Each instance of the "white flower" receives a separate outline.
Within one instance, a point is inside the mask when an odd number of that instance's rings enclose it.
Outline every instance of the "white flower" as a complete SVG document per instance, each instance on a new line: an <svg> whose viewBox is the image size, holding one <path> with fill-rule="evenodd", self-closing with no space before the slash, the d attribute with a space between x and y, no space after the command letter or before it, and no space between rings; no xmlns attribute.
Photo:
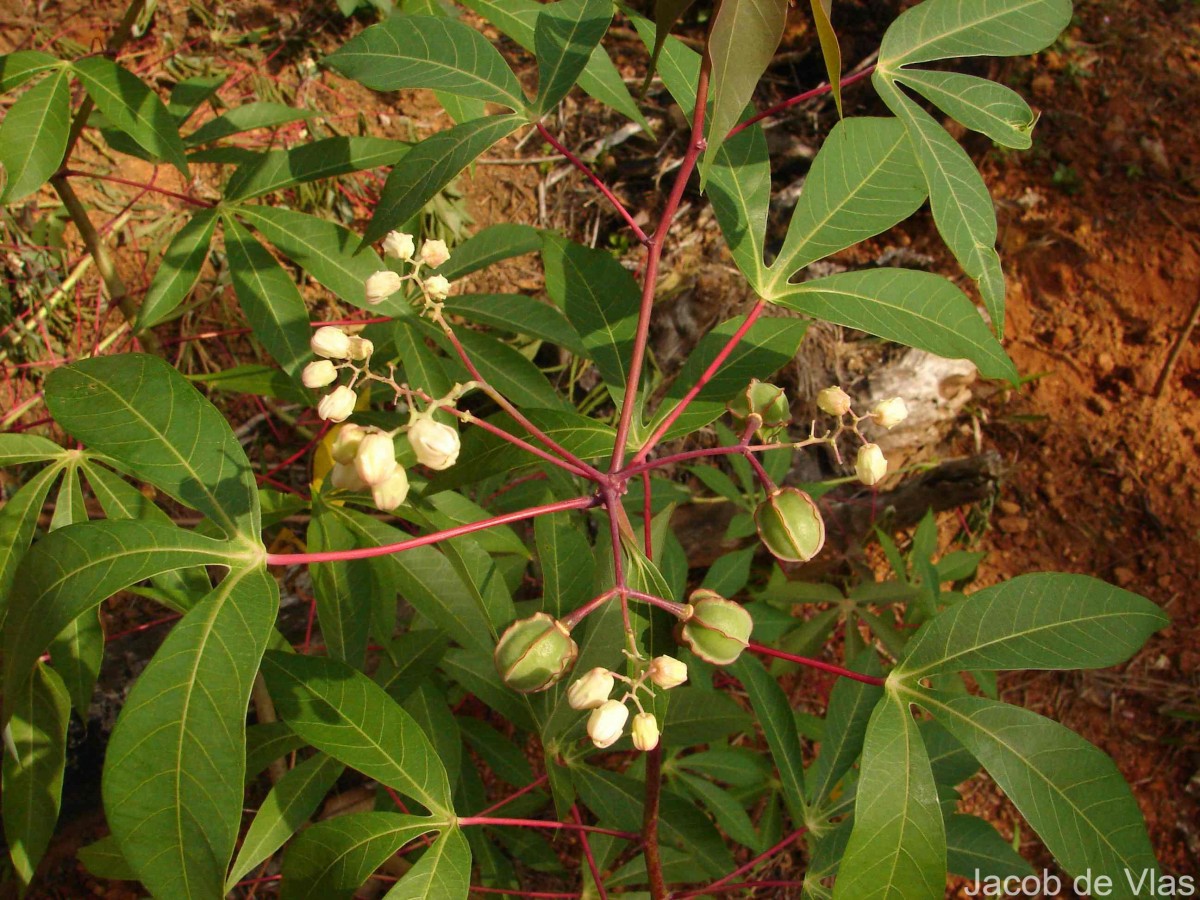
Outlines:
<svg viewBox="0 0 1200 900"><path fill-rule="evenodd" d="M444 276L438 275L434 275L424 281L424 286L426 291L433 300L444 300L448 297L450 289L450 283Z"/></svg>
<svg viewBox="0 0 1200 900"><path fill-rule="evenodd" d="M403 281L400 275L390 270L381 270L370 276L365 283L365 299L368 304L378 304L389 297L401 288Z"/></svg>
<svg viewBox="0 0 1200 900"><path fill-rule="evenodd" d="M353 465L335 463L330 472L329 479L334 488L352 491L363 490L366 486L359 476Z"/></svg>
<svg viewBox="0 0 1200 900"><path fill-rule="evenodd" d="M600 749L604 749L610 746L620 738L629 715L628 710L622 702L615 700L608 700L594 710L589 717L587 724L587 732L596 747Z"/></svg>
<svg viewBox="0 0 1200 900"><path fill-rule="evenodd" d="M352 360L359 361L368 359L374 352L373 342L368 339L355 336L350 338L350 344L348 352L348 358Z"/></svg>
<svg viewBox="0 0 1200 900"><path fill-rule="evenodd" d="M818 393L816 402L819 409L828 414L839 416L849 412L852 402L850 396L837 385L823 389Z"/></svg>
<svg viewBox="0 0 1200 900"><path fill-rule="evenodd" d="M318 408L318 413L321 418L339 424L351 415L357 402L357 393L346 385L340 385L319 401Z"/></svg>
<svg viewBox="0 0 1200 900"><path fill-rule="evenodd" d="M343 359L348 356L350 345L350 338L342 329L332 326L322 326L315 331L310 341L310 346L315 355L335 359Z"/></svg>
<svg viewBox="0 0 1200 900"><path fill-rule="evenodd" d="M361 441L354 459L354 466L360 478L368 485L377 486L388 480L393 474L397 466L393 440L390 435L380 432L372 432L365 435Z"/></svg>
<svg viewBox="0 0 1200 900"><path fill-rule="evenodd" d="M425 240L420 250L420 256L422 263L432 268L437 268L450 258L450 254L444 241L438 240Z"/></svg>
<svg viewBox="0 0 1200 900"><path fill-rule="evenodd" d="M877 404L870 414L871 418L879 425L886 429L890 429L907 418L908 412L903 397L893 397Z"/></svg>
<svg viewBox="0 0 1200 900"><path fill-rule="evenodd" d="M364 427L352 423L343 425L339 428L331 446L331 454L336 463L351 466L357 453L360 442L367 433Z"/></svg>
<svg viewBox="0 0 1200 900"><path fill-rule="evenodd" d="M634 717L631 730L634 747L643 752L653 750L659 743L659 731L654 714L643 712Z"/></svg>
<svg viewBox="0 0 1200 900"><path fill-rule="evenodd" d="M602 667L598 667L591 670L568 687L567 696L570 707L577 710L594 709L600 706L607 701L615 685L615 680L612 672Z"/></svg>
<svg viewBox="0 0 1200 900"><path fill-rule="evenodd" d="M667 655L662 655L653 659L648 669L650 680L659 687L665 689L670 689L680 685L687 681L688 676L686 663Z"/></svg>
<svg viewBox="0 0 1200 900"><path fill-rule="evenodd" d="M413 257L415 250L415 245L413 235L397 231L391 231L386 236L382 245L385 256L406 261Z"/></svg>
<svg viewBox="0 0 1200 900"><path fill-rule="evenodd" d="M395 470L387 480L372 488L372 495L374 503L380 511L389 512L399 506L405 501L409 488L409 484L406 472L402 467L397 466Z"/></svg>
<svg viewBox="0 0 1200 900"><path fill-rule="evenodd" d="M302 372L302 383L309 388L321 388L330 384L337 379L337 372L332 362L324 359L309 363Z"/></svg>
<svg viewBox="0 0 1200 900"><path fill-rule="evenodd" d="M456 463L460 449L460 439L454 428L427 418L419 418L408 430L408 439L416 455L418 462L434 470L443 471Z"/></svg>
<svg viewBox="0 0 1200 900"><path fill-rule="evenodd" d="M873 443L866 443L859 448L856 461L856 473L860 481L866 485L874 485L883 479L887 471L887 461L878 445Z"/></svg>

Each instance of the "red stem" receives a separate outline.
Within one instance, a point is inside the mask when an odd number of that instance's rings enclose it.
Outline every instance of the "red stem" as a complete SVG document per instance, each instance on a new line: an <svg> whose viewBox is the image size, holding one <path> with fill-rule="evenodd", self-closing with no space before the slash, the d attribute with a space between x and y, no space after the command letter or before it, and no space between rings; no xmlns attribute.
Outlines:
<svg viewBox="0 0 1200 900"><path fill-rule="evenodd" d="M692 450L661 457L635 465L631 464L622 470L622 474L630 476L693 459L745 453L756 453L785 448L795 448L791 442L782 442L769 444L747 445L738 444Z"/></svg>
<svg viewBox="0 0 1200 900"><path fill-rule="evenodd" d="M674 900L680 900L684 898L703 894L726 885L730 882L752 870L762 862L786 848L806 832L806 828L802 827L784 838L775 845L752 859L727 875L704 888L671 895Z"/></svg>
<svg viewBox="0 0 1200 900"><path fill-rule="evenodd" d="M542 891L530 891L514 889L497 888L478 886L472 886L468 889L473 892L519 897L534 898L551 898L551 900L578 900L582 896L578 893L570 892Z"/></svg>
<svg viewBox="0 0 1200 900"><path fill-rule="evenodd" d="M556 829L603 834L633 841L640 839L636 833L599 827L554 821L518 818L473 816L459 818L456 823L461 827L479 825L528 827L535 828Z"/></svg>
<svg viewBox="0 0 1200 900"><path fill-rule="evenodd" d="M599 894L600 900L608 900L607 893L598 867L585 831L580 831L579 837L589 869L592 875L594 884ZM576 825L582 826L582 821L577 804L573 804L571 808L572 817Z"/></svg>
<svg viewBox="0 0 1200 900"><path fill-rule="evenodd" d="M483 816L488 814L542 785L548 780L549 776L545 774L511 794L481 811L478 815Z"/></svg>
<svg viewBox="0 0 1200 900"><path fill-rule="evenodd" d="M750 643L746 648L758 654L781 659L811 668L872 685L881 686L885 685L885 679L860 673L832 664L811 658L793 654L756 644Z"/></svg>
<svg viewBox="0 0 1200 900"><path fill-rule="evenodd" d="M308 553L267 553L266 560L267 565L286 565L320 563L369 558L381 556L435 543L494 527L566 510L589 508L598 504L596 497L581 497L499 515L479 522L469 523L431 534L416 537L392 544L343 550Z"/></svg>
<svg viewBox="0 0 1200 900"><path fill-rule="evenodd" d="M748 127L764 119L821 95L831 92L833 87L827 83L788 99L765 110L734 126L726 136L726 141ZM862 71L842 79L839 83L841 87L846 87L870 75L877 67L873 64Z"/></svg>
<svg viewBox="0 0 1200 900"><path fill-rule="evenodd" d="M667 894L659 849L657 828L659 813L661 786L661 767L663 750L661 740L655 747L646 753L645 784L645 799L643 813L643 850L652 900L666 900Z"/></svg>
<svg viewBox="0 0 1200 900"><path fill-rule="evenodd" d="M65 177L86 177L121 184L172 197L197 207L212 208L213 203L149 184L108 175L71 169L64 169L59 173Z"/></svg>

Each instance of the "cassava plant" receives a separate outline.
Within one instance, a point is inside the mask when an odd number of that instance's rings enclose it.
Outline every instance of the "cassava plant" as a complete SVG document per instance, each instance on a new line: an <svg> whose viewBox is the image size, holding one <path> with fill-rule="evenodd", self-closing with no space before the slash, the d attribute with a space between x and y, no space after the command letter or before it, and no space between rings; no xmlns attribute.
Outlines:
<svg viewBox="0 0 1200 900"><path fill-rule="evenodd" d="M988 822L957 812L955 787L983 766L1070 875L1108 875L1115 897L1134 896L1160 876L1137 806L1111 759L1058 723L995 699L996 671L1106 667L1125 661L1167 618L1149 601L1084 575L1030 574L967 595L941 587L970 575L979 559L960 552L933 562L937 534L927 518L907 561L883 538L898 579L857 594L788 580L777 566L765 586L747 576L753 547L720 558L697 584L671 527L671 511L690 489L666 475L683 466L743 510L735 531L789 564L819 556L826 529L814 492L784 482L797 451L855 445L857 480L873 486L888 474L876 436L906 417L903 397L858 412L840 386L820 391L821 420L796 427L786 394L766 380L795 356L812 317L973 364L987 378L1019 383L1003 347L1004 291L992 204L976 167L931 109L1009 148L1028 148L1035 115L1010 88L928 62L1033 53L1052 43L1071 17L1069 0L922 0L889 25L874 66L844 79L827 0L811 3L831 82L757 114L749 104L785 30L787 0L726 0L714 5L700 53L668 34L690 3L658 0L653 22L607 0L461 0L466 7L535 56L537 89L528 92L494 44L445 3L422 1L363 31L323 60L327 69L378 91L433 90L455 123L415 143L337 134L266 152L222 145L232 134L282 121L275 104L246 104L197 127L188 123L221 82L179 83L168 103L116 59L143 7L137 0L104 53L68 60L31 50L0 57L0 89L20 91L0 127L6 203L51 184L96 260L110 293L149 352L80 359L46 378L44 405L73 446L24 432L0 435L0 461L27 476L0 513L3 614L3 827L15 876L29 885L58 819L70 710L86 715L105 648L100 604L131 588L179 617L129 693L108 745L101 788L110 835L79 853L95 875L139 881L156 898L213 898L277 883L282 897L349 898L368 878L392 879L387 898L457 898L474 889L519 896L667 896L943 897L947 873L997 879L1031 872ZM265 487L224 415L155 350L157 338L185 309L218 234L239 306L273 367L239 367L222 386L302 404L319 430L290 459L315 455L311 496ZM418 236L422 207L497 142L532 129L586 175L631 235L633 274L612 254L522 223L493 224L456 247ZM574 86L649 130L649 123L600 44L618 12L645 40L648 87L654 73L691 122L685 150L663 195L646 198L653 231L545 123ZM124 284L76 191L72 154L85 127L97 127L113 150L178 167L225 165L219 202L172 194L190 208L140 303ZM672 381L660 385L646 357L661 265L689 185L710 201L731 255L757 300L706 335ZM867 78L891 115L840 118L823 140L780 246L766 245L772 168L760 122L825 93ZM903 222L927 203L947 247L980 292L986 314L949 278L889 267L803 280L806 267ZM282 204L295 185L381 166L392 167L363 235ZM462 293L461 278L527 252L541 255L547 297ZM840 676L818 729L794 713L777 675L797 664ZM278 630L281 576L307 573L323 648ZM315 322L278 254L364 316ZM344 776L374 787L373 807L307 823ZM804 851L803 881L761 875L787 849ZM573 377L591 366L606 393L581 412ZM310 516L301 548L277 544L281 520ZM816 653L839 621L847 627L841 665ZM271 769L270 792L245 816L246 786ZM794 600L832 603L805 621L790 616ZM548 372L540 346L559 348L569 365ZM43 535L37 517L56 483L55 510ZM723 438L716 447L682 442L704 428ZM553 830L572 834L564 857L544 837ZM195 509L201 524L183 528L168 512ZM127 479L153 486L163 507Z"/></svg>

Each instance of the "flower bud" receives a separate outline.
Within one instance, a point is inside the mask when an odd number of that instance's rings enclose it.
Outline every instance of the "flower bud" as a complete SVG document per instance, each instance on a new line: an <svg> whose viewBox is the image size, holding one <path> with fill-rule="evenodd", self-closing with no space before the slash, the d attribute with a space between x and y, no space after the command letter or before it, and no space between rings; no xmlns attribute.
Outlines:
<svg viewBox="0 0 1200 900"><path fill-rule="evenodd" d="M401 288L403 281L400 275L390 270L381 270L368 277L365 283L365 297L367 304L376 305L389 297Z"/></svg>
<svg viewBox="0 0 1200 900"><path fill-rule="evenodd" d="M343 425L339 428L333 440L331 448L331 454L336 463L351 466L357 454L359 446L363 438L367 433L366 429L359 425L350 423Z"/></svg>
<svg viewBox="0 0 1200 900"><path fill-rule="evenodd" d="M355 468L360 478L368 485L375 486L383 483L391 477L397 466L393 439L390 435L380 432L367 433L361 440L354 461Z"/></svg>
<svg viewBox="0 0 1200 900"><path fill-rule="evenodd" d="M409 428L408 439L420 463L438 471L444 470L455 464L460 450L460 439L454 428L427 418L420 418Z"/></svg>
<svg viewBox="0 0 1200 900"><path fill-rule="evenodd" d="M823 389L818 393L816 402L819 409L830 415L841 416L850 411L852 404L851 397L837 385Z"/></svg>
<svg viewBox="0 0 1200 900"><path fill-rule="evenodd" d="M422 245L420 252L421 262L431 268L437 268L450 258L450 254L444 240L425 240Z"/></svg>
<svg viewBox="0 0 1200 900"><path fill-rule="evenodd" d="M310 346L314 354L323 357L334 359L344 359L349 355L350 341L349 336L339 328L332 326L322 326L315 331L310 340Z"/></svg>
<svg viewBox="0 0 1200 900"><path fill-rule="evenodd" d="M514 690L526 693L544 690L560 680L573 664L578 654L578 648L565 625L544 612L513 622L501 636L494 653L494 659L497 670L507 685Z"/></svg>
<svg viewBox="0 0 1200 900"><path fill-rule="evenodd" d="M424 285L425 289L431 298L439 301L444 300L448 297L450 289L450 283L444 276L438 275L434 275L424 281Z"/></svg>
<svg viewBox="0 0 1200 900"><path fill-rule="evenodd" d="M335 463L330 472L329 479L332 486L340 490L357 491L366 488L366 484L362 481L353 465L340 463Z"/></svg>
<svg viewBox="0 0 1200 900"><path fill-rule="evenodd" d="M568 702L571 708L577 710L595 709L607 701L615 685L615 680L611 671L601 667L595 667L568 687L567 696Z"/></svg>
<svg viewBox="0 0 1200 900"><path fill-rule="evenodd" d="M893 397L877 404L869 415L877 424L886 429L890 429L907 418L908 412L903 397Z"/></svg>
<svg viewBox="0 0 1200 900"><path fill-rule="evenodd" d="M739 419L746 419L753 413L758 415L766 428L774 428L787 424L791 419L789 403L783 389L775 385L752 379L747 388L730 402L728 408L732 415Z"/></svg>
<svg viewBox="0 0 1200 900"><path fill-rule="evenodd" d="M378 509L383 512L389 512L402 504L408 495L409 483L405 470L398 465L387 479L379 484L372 487L372 495L373 501Z"/></svg>
<svg viewBox="0 0 1200 900"><path fill-rule="evenodd" d="M344 385L340 385L327 395L321 399L318 405L318 413L321 418L332 422L339 423L343 421L353 413L357 400L357 395L355 391Z"/></svg>
<svg viewBox="0 0 1200 900"><path fill-rule="evenodd" d="M688 677L687 668L685 663L668 655L662 655L653 659L648 669L650 680L657 686L665 690L673 688L686 682Z"/></svg>
<svg viewBox="0 0 1200 900"><path fill-rule="evenodd" d="M319 388L327 386L336 380L337 372L332 362L326 359L310 362L302 372L302 383L309 388Z"/></svg>
<svg viewBox="0 0 1200 900"><path fill-rule="evenodd" d="M716 665L728 665L735 661L748 644L753 627L753 619L741 605L722 597L711 590L703 589L693 592L690 599L693 610L692 615L679 626L679 638L700 659Z"/></svg>
<svg viewBox="0 0 1200 900"><path fill-rule="evenodd" d="M656 719L652 713L643 712L634 717L631 730L633 744L636 749L644 752L652 750L659 744L659 731Z"/></svg>
<svg viewBox="0 0 1200 900"><path fill-rule="evenodd" d="M861 483L865 485L874 485L883 479L887 472L887 461L878 445L873 443L866 443L861 446L858 452L856 460L856 474Z"/></svg>
<svg viewBox="0 0 1200 900"><path fill-rule="evenodd" d="M604 749L610 746L620 738L629 715L627 707L621 702L616 700L608 700L594 710L589 717L587 725L588 735L598 749Z"/></svg>
<svg viewBox="0 0 1200 900"><path fill-rule="evenodd" d="M755 520L760 540L777 559L789 562L805 562L815 557L823 547L825 536L824 522L816 505L807 493L792 487L777 489L755 511Z"/></svg>
<svg viewBox="0 0 1200 900"><path fill-rule="evenodd" d="M350 345L348 351L348 358L352 360L359 361L368 359L374 352L373 342L368 339L356 336L350 337Z"/></svg>
<svg viewBox="0 0 1200 900"><path fill-rule="evenodd" d="M408 261L414 256L415 246L413 235L397 231L390 231L384 239L382 247L386 257Z"/></svg>

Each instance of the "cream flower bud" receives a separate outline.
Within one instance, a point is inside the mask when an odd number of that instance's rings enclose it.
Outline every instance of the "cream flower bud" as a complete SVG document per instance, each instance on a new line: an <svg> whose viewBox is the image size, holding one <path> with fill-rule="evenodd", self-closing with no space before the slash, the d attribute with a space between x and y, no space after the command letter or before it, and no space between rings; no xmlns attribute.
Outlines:
<svg viewBox="0 0 1200 900"><path fill-rule="evenodd" d="M405 470L398 465L388 479L372 488L372 494L373 502L380 511L389 512L404 503L409 489L409 482Z"/></svg>
<svg viewBox="0 0 1200 900"><path fill-rule="evenodd" d="M874 485L883 479L887 472L887 461L878 445L873 443L866 443L860 447L856 460L856 473L860 481L866 485Z"/></svg>
<svg viewBox="0 0 1200 900"><path fill-rule="evenodd" d="M404 232L392 231L387 234L381 246L386 257L408 261L413 257L415 250L415 245L413 236Z"/></svg>
<svg viewBox="0 0 1200 900"><path fill-rule="evenodd" d="M434 275L424 281L424 288L433 300L444 300L448 297L450 289L450 283L444 276L438 275Z"/></svg>
<svg viewBox="0 0 1200 900"><path fill-rule="evenodd" d="M648 669L649 678L657 686L665 690L673 688L686 682L688 677L687 667L685 663L668 655L662 655L653 659Z"/></svg>
<svg viewBox="0 0 1200 900"><path fill-rule="evenodd" d="M332 422L339 423L343 421L353 413L357 400L357 395L355 391L344 385L337 387L330 393L321 399L318 405L318 413L321 418Z"/></svg>
<svg viewBox="0 0 1200 900"><path fill-rule="evenodd" d="M615 680L611 671L601 667L595 667L568 687L567 696L570 707L576 710L596 709L607 701L615 685Z"/></svg>
<svg viewBox="0 0 1200 900"><path fill-rule="evenodd" d="M604 749L610 746L620 738L629 715L628 710L624 704L617 700L608 700L592 711L587 723L587 732L597 749Z"/></svg>
<svg viewBox="0 0 1200 900"><path fill-rule="evenodd" d="M348 466L352 465L362 439L367 433L366 429L359 425L353 424L346 424L339 429L331 445L331 454L336 463Z"/></svg>
<svg viewBox="0 0 1200 900"><path fill-rule="evenodd" d="M438 240L425 240L420 250L420 256L422 263L432 268L437 268L450 258L450 254L444 241Z"/></svg>
<svg viewBox="0 0 1200 900"><path fill-rule="evenodd" d="M365 296L366 302L373 305L381 302L389 297L401 288L403 281L400 275L390 270L381 270L370 276L365 283Z"/></svg>
<svg viewBox="0 0 1200 900"><path fill-rule="evenodd" d="M894 397L878 403L870 413L871 418L879 425L886 429L890 429L907 418L908 412L903 397Z"/></svg>
<svg viewBox="0 0 1200 900"><path fill-rule="evenodd" d="M420 463L438 471L444 470L455 464L460 450L460 439L454 428L427 418L420 418L408 430L408 439Z"/></svg>
<svg viewBox="0 0 1200 900"><path fill-rule="evenodd" d="M327 386L336 380L337 372L332 362L324 359L309 363L302 372L302 383L309 388L319 388Z"/></svg>
<svg viewBox="0 0 1200 900"><path fill-rule="evenodd" d="M322 326L315 331L310 340L310 346L315 355L335 359L344 359L349 355L350 338L342 329L332 326Z"/></svg>
<svg viewBox="0 0 1200 900"><path fill-rule="evenodd" d="M819 409L827 414L839 416L843 415L850 411L852 403L850 396L837 385L823 389L818 393L816 402Z"/></svg>
<svg viewBox="0 0 1200 900"><path fill-rule="evenodd" d="M366 360L373 354L374 350L373 342L367 339L356 336L350 337L350 344L348 352L348 358L352 360L359 361Z"/></svg>
<svg viewBox="0 0 1200 900"><path fill-rule="evenodd" d="M654 714L643 712L634 717L631 730L634 747L640 751L646 752L654 749L659 744L659 729Z"/></svg>
<svg viewBox="0 0 1200 900"><path fill-rule="evenodd" d="M366 486L359 476L353 465L339 463L335 463L330 472L329 479L333 487L343 490L355 491L364 489Z"/></svg>
<svg viewBox="0 0 1200 900"><path fill-rule="evenodd" d="M392 476L397 466L393 440L389 434L378 432L365 434L360 443L354 461L354 466L360 477L366 484L373 486L380 485Z"/></svg>

